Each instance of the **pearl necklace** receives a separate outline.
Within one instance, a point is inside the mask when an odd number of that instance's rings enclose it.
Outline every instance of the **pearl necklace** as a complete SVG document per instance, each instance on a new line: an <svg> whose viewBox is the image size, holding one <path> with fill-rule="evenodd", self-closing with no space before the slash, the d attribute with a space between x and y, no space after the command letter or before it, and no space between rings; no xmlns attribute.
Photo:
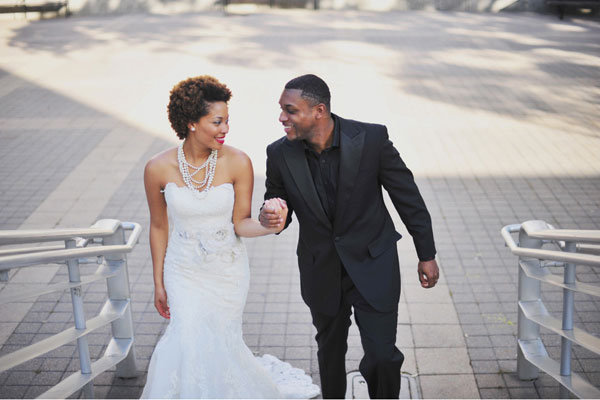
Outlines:
<svg viewBox="0 0 600 400"><path fill-rule="evenodd" d="M219 150L213 149L205 162L201 166L197 167L187 162L183 149L184 139L178 148L178 158L179 168L186 186L199 194L205 194L211 187L214 177L216 166L218 151ZM193 178L197 173L206 168L207 170L204 179L200 181ZM195 170L190 174L189 169ZM201 188L205 188L202 190L198 190Z"/></svg>

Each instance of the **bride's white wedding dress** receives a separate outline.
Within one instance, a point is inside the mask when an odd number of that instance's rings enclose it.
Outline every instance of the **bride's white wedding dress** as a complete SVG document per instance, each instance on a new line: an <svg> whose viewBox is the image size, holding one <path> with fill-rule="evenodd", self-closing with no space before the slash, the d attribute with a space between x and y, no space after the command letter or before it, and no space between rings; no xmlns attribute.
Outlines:
<svg viewBox="0 0 600 400"><path fill-rule="evenodd" d="M169 217L173 225L164 262L164 282L168 298L171 318L168 327L156 347L150 361L146 385L141 398L309 398L318 395L319 389L304 372L271 356L255 357L242 340L242 315L249 285L249 265L244 245L234 232L232 221L234 197L233 185L229 183L214 187L202 194L169 182L164 191Z"/></svg>

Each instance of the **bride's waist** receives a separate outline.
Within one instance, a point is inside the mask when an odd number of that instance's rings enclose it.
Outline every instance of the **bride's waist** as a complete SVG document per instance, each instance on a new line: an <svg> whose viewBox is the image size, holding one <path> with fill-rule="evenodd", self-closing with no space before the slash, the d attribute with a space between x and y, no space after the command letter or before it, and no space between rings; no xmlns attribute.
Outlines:
<svg viewBox="0 0 600 400"><path fill-rule="evenodd" d="M199 230L185 229L175 226L171 234L170 240L183 245L187 244L194 247L198 247L203 253L214 253L231 250L234 247L242 243L235 233L233 223L227 223L227 224L204 226Z"/></svg>
<svg viewBox="0 0 600 400"><path fill-rule="evenodd" d="M188 223L186 224L174 224L173 227L172 234L185 239L203 239L211 237L220 240L235 236L234 226L232 222L212 222L197 225Z"/></svg>

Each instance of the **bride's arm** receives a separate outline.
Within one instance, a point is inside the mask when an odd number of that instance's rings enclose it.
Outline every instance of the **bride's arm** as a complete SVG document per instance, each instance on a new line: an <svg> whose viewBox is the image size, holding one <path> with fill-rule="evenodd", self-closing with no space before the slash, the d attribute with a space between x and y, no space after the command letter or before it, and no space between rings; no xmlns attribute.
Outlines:
<svg viewBox="0 0 600 400"><path fill-rule="evenodd" d="M233 169L235 198L233 213L233 221L236 234L243 237L253 237L276 233L283 230L284 225L287 214L287 208L283 208L281 212L281 224L275 228L264 228L257 219L251 218L251 205L254 182L253 170L251 161L247 155L241 151L237 151L233 156L234 161L232 164Z"/></svg>
<svg viewBox="0 0 600 400"><path fill-rule="evenodd" d="M150 212L150 244L153 266L153 271L155 290L155 306L160 315L167 319L170 318L169 308L167 302L167 294L164 285L163 276L164 260L167 246L169 229L165 198L161 192L160 175L160 166L157 159L152 159L147 163L144 173L144 182L148 204Z"/></svg>

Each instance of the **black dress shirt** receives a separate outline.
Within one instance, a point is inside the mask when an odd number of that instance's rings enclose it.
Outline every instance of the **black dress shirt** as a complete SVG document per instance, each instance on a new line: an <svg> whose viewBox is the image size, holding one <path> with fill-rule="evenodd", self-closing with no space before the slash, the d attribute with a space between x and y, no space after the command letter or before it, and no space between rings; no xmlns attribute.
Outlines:
<svg viewBox="0 0 600 400"><path fill-rule="evenodd" d="M308 142L304 141L305 151L306 157L316 190L322 206L329 220L333 222L335 215L339 172L340 160L340 125L337 117L331 115L334 122L333 141L331 146L325 149L320 153L316 152Z"/></svg>

